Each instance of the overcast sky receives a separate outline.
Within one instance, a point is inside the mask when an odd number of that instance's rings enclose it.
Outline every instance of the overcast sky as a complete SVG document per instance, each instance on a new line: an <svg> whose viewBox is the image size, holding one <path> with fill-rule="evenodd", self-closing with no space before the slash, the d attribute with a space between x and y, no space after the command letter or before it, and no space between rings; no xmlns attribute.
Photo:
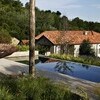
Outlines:
<svg viewBox="0 0 100 100"><path fill-rule="evenodd" d="M36 0L36 6L41 10L48 10L55 11L59 11L63 14L61 15L65 15L70 19L74 19L72 18L78 17L84 20L90 21L94 21L95 23L95 21L100 22L100 0ZM29 1L30 0L20 0L21 2L25 4L25 3Z"/></svg>

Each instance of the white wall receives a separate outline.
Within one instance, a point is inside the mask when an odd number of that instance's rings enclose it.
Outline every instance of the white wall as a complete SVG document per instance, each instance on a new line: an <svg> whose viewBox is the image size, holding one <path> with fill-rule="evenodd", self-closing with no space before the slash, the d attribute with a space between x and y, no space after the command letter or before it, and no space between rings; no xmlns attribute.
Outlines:
<svg viewBox="0 0 100 100"><path fill-rule="evenodd" d="M52 53L49 51L45 53L45 56L48 56Z"/></svg>
<svg viewBox="0 0 100 100"><path fill-rule="evenodd" d="M100 57L100 45L99 43L97 47L98 49L98 57Z"/></svg>
<svg viewBox="0 0 100 100"><path fill-rule="evenodd" d="M94 51L96 56L98 56L97 44L92 44L92 48Z"/></svg>
<svg viewBox="0 0 100 100"><path fill-rule="evenodd" d="M79 54L79 49L80 45L74 45L74 57L77 57Z"/></svg>
<svg viewBox="0 0 100 100"><path fill-rule="evenodd" d="M14 52L14 53L6 57L19 57L22 56L20 57L25 56L29 56L29 51L17 51L19 52ZM35 51L35 55L38 56L39 52L37 51Z"/></svg>
<svg viewBox="0 0 100 100"><path fill-rule="evenodd" d="M61 49L59 45L55 46L54 47L54 52L55 54L59 54L60 53L60 49Z"/></svg>
<svg viewBox="0 0 100 100"><path fill-rule="evenodd" d="M99 57L100 57L100 44L92 44L92 48L94 51L96 56ZM79 51L80 45L74 45L74 55L76 58L79 54Z"/></svg>
<svg viewBox="0 0 100 100"><path fill-rule="evenodd" d="M100 44L92 44L92 48L93 48L96 56L99 57L100 57ZM80 45L74 45L74 55L76 58L79 54L79 51ZM54 47L54 52L55 54L59 54L61 49L59 45L55 46Z"/></svg>
<svg viewBox="0 0 100 100"><path fill-rule="evenodd" d="M94 49L95 53L96 56L100 57L100 44L93 44L92 47Z"/></svg>

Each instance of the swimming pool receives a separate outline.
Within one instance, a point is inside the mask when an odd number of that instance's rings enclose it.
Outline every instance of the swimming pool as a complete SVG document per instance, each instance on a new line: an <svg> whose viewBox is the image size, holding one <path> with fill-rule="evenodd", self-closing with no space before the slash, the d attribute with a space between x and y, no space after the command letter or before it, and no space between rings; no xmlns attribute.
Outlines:
<svg viewBox="0 0 100 100"><path fill-rule="evenodd" d="M45 63L40 63L36 64L36 67L39 69L47 71L55 72L60 73L74 77L90 81L95 82L100 82L100 67L87 65L76 63L71 62L59 61L61 62L57 62Z"/></svg>

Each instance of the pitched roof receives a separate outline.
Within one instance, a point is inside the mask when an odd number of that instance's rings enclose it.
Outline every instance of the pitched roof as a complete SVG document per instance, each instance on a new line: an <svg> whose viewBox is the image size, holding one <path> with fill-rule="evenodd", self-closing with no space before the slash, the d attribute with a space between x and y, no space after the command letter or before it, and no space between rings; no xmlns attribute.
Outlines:
<svg viewBox="0 0 100 100"><path fill-rule="evenodd" d="M45 37L54 44L60 44L64 42L69 42L71 44L81 44L83 41L84 40L90 39L89 40L92 44L96 44L100 43L100 33L99 33L92 31L46 31L37 36L36 37L35 39L37 40L44 36Z"/></svg>

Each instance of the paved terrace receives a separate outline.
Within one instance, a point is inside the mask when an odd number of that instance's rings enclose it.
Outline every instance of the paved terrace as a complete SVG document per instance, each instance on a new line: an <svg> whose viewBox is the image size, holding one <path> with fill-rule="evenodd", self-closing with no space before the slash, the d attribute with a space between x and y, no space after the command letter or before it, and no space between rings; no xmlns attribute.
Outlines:
<svg viewBox="0 0 100 100"><path fill-rule="evenodd" d="M100 99L97 98L99 97L94 94L94 90L96 86L100 86L100 85L99 83L95 83L81 80L67 76L61 74L50 72L45 71L37 69L37 75L43 76L49 78L53 80L57 83L60 82L68 85L71 90L76 93L81 93L81 94L86 96L87 95L83 92L85 91L87 92L90 99L91 100L100 100ZM23 64L9 60L5 59L0 59L0 73L2 74L9 75L7 74L11 75L18 74L21 72L26 72L24 73L28 74L28 65Z"/></svg>

